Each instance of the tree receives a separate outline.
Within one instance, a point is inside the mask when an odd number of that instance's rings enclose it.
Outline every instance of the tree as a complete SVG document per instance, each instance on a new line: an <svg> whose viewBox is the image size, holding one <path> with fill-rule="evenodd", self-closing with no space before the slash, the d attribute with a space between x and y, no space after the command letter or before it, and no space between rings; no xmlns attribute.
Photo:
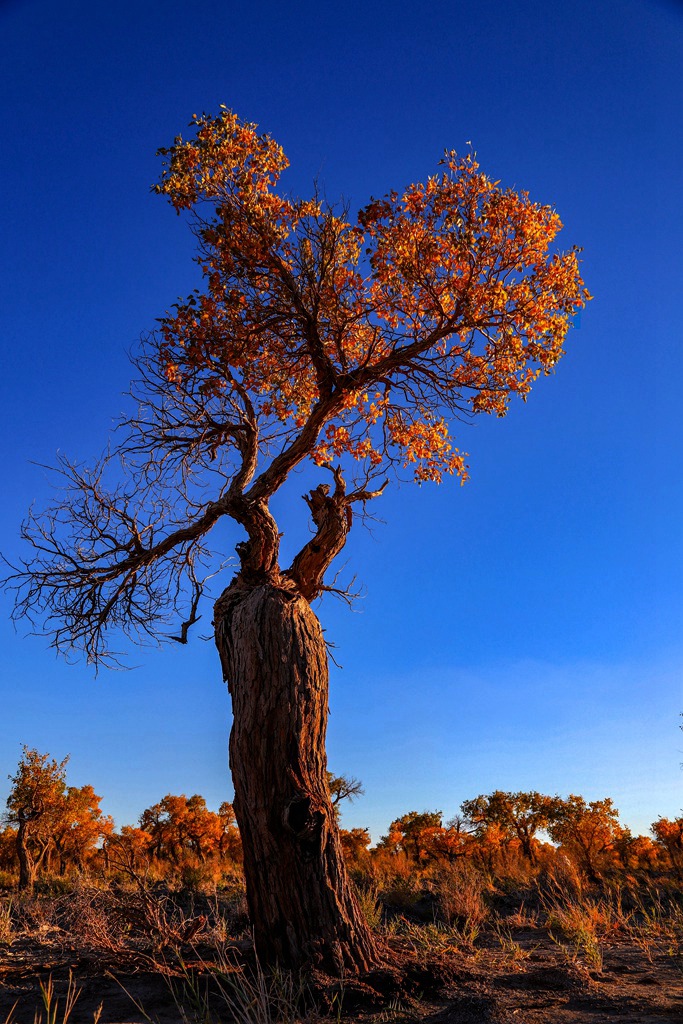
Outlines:
<svg viewBox="0 0 683 1024"><path fill-rule="evenodd" d="M367 828L355 828L350 830L346 830L342 828L340 832L342 847L346 860L350 862L357 861L365 855L368 855L368 848L372 840L369 832Z"/></svg>
<svg viewBox="0 0 683 1024"><path fill-rule="evenodd" d="M95 849L99 840L109 835L113 829L113 819L102 814L99 797L90 784L80 787L66 786L66 767L69 757L60 762L25 746L16 774L10 777L12 787L8 798L5 819L9 824L17 826L16 839L20 871L19 885L21 889L32 890L38 870L46 865L50 868L55 857L60 874L64 874L69 863L79 871L85 868L87 858Z"/></svg>
<svg viewBox="0 0 683 1024"><path fill-rule="evenodd" d="M4 871L11 872L15 871L18 865L17 850L17 830L9 825L0 829L0 871Z"/></svg>
<svg viewBox="0 0 683 1024"><path fill-rule="evenodd" d="M361 782L355 778L343 775L341 776L335 776L332 772L326 771L327 783L331 802L335 815L336 820L339 821L341 812L340 805L341 801L346 800L352 802L358 797L364 795L364 790Z"/></svg>
<svg viewBox="0 0 683 1024"><path fill-rule="evenodd" d="M219 827L219 838L218 843L220 856L238 862L242 861L242 850L240 834L236 824L236 819L233 805L225 800L220 806L218 811Z"/></svg>
<svg viewBox="0 0 683 1024"><path fill-rule="evenodd" d="M63 816L66 788L66 767L68 756L60 762L25 746L15 775L9 776L12 786L7 801L6 824L17 826L16 841L20 871L18 888L31 892L34 886L37 871L50 849L56 825Z"/></svg>
<svg viewBox="0 0 683 1024"><path fill-rule="evenodd" d="M452 863L473 853L474 838L469 829L465 827L465 822L457 816L448 822L446 827L437 827L425 829L422 838L422 844L426 857L435 860L445 860Z"/></svg>
<svg viewBox="0 0 683 1024"><path fill-rule="evenodd" d="M64 875L69 861L77 870L82 871L85 867L87 856L94 851L99 841L105 838L113 831L114 823L112 817L103 815L100 806L101 797L96 795L91 785L86 785L81 788L68 786L57 808L52 825L52 839L59 861L59 872Z"/></svg>
<svg viewBox="0 0 683 1024"><path fill-rule="evenodd" d="M556 811L547 829L552 840L574 856L579 866L591 881L596 883L600 881L599 864L604 855L613 850L624 836L626 831L619 823L617 809L610 798L588 802L583 797L572 794L565 800L559 801Z"/></svg>
<svg viewBox="0 0 683 1024"><path fill-rule="evenodd" d="M448 422L485 412L503 417L514 394L525 399L539 373L550 373L560 357L571 317L589 298L579 275L577 251L550 253L561 222L553 210L496 184L480 171L474 155L446 154L438 175L369 203L355 219L319 199L295 200L276 190L287 160L277 143L224 108L218 115L194 117L191 137L161 151L165 167L155 191L190 216L205 286L176 304L143 341L135 361L137 410L120 427L112 447L91 467L60 459L61 497L45 514L31 514L23 529L34 554L11 575L18 592L17 614L34 616L59 650L82 650L95 663L112 656L111 637L121 633L135 641L167 638L175 614L181 623L172 639L185 643L209 578L222 570L209 543L210 532L223 519L233 519L247 536L237 544L240 566L213 606L214 635L234 711L229 751L251 917L261 961L295 967L309 961L353 973L377 962L375 945L347 880L335 816L326 784L327 649L311 602L334 587L326 573L369 501L381 495L391 475L410 470L417 482L439 481L445 473L467 478L466 456L453 444ZM279 562L280 534L270 500L305 462L320 482L305 496L314 532L287 567Z"/></svg>
<svg viewBox="0 0 683 1024"><path fill-rule="evenodd" d="M661 863L662 850L658 843L649 837L640 835L632 835L626 828L615 844L615 850L626 873L635 871L653 873Z"/></svg>
<svg viewBox="0 0 683 1024"><path fill-rule="evenodd" d="M434 830L442 830L442 811L424 812L411 811L390 823L388 835L381 838L378 847L393 852L403 852L419 863L426 853L427 849L432 846Z"/></svg>
<svg viewBox="0 0 683 1024"><path fill-rule="evenodd" d="M524 855L532 864L536 864L535 836L538 831L547 828L559 806L559 799L546 796L534 791L513 793L497 791L489 795L482 795L462 803L461 809L466 818L476 827L478 835L483 835L491 826L495 826L502 831L504 841L518 840Z"/></svg>
<svg viewBox="0 0 683 1024"><path fill-rule="evenodd" d="M683 816L673 819L661 817L652 824L651 830L657 842L668 854L674 871L683 879Z"/></svg>
<svg viewBox="0 0 683 1024"><path fill-rule="evenodd" d="M184 794L177 796L168 794L158 803L143 811L140 817L140 828L151 836L153 854L158 858L168 858L177 866L181 861L183 854L190 852L203 864L209 856L230 852L234 854L239 848L239 842L234 825L235 821L232 805L226 802L222 804L218 814L209 810L203 797L197 794L188 798Z"/></svg>
<svg viewBox="0 0 683 1024"><path fill-rule="evenodd" d="M148 832L135 827L124 825L119 833L113 832L106 837L103 846L104 862L108 871L111 867L120 870L133 877L138 877L141 871L147 872L149 865L153 838Z"/></svg>

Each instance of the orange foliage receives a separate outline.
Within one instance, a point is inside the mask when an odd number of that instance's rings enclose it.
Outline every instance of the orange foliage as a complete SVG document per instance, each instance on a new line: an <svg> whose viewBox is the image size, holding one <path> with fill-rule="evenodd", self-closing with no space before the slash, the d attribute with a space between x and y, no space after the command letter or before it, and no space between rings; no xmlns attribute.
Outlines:
<svg viewBox="0 0 683 1024"><path fill-rule="evenodd" d="M655 821L651 826L651 830L659 846L665 850L669 857L672 865L679 875L683 878L683 816L674 819L661 818Z"/></svg>
<svg viewBox="0 0 683 1024"><path fill-rule="evenodd" d="M300 431L305 439L302 452L319 464L347 455L366 464L370 471L388 463L412 468L416 480L440 480L445 472L467 478L466 458L452 443L446 416L447 412L506 413L511 394L525 398L536 376L550 372L560 357L572 316L590 298L579 275L577 249L560 255L550 250L562 223L553 208L533 203L527 194L503 190L480 170L474 155L445 154L439 174L367 204L354 223L319 200L293 200L275 191L288 159L272 139L224 108L218 116L193 117L193 137L161 150L166 165L156 191L168 197L176 211L193 211L206 287L163 317L153 344L165 381L195 396L215 445L237 443L237 435L227 427L225 413L246 402L260 426L290 444Z"/></svg>
<svg viewBox="0 0 683 1024"><path fill-rule="evenodd" d="M124 825L118 833L114 832L107 836L103 845L105 864L107 868L121 869L130 874L135 874L148 868L150 861L150 851L153 841L152 836L142 829Z"/></svg>
<svg viewBox="0 0 683 1024"><path fill-rule="evenodd" d="M96 795L92 786L86 785L80 788L69 787L66 791L58 817L52 826L52 837L60 868L61 873L65 873L67 864L71 864L80 870L84 868L87 856L93 853L100 841L104 839L112 833L114 825L112 817L103 816L100 806L101 797Z"/></svg>
<svg viewBox="0 0 683 1024"><path fill-rule="evenodd" d="M452 424L479 413L504 416L514 395L525 400L538 375L551 373L561 356L572 318L590 298L580 275L578 251L557 252L554 242L562 224L556 211L494 181L480 169L474 154L447 152L432 177L371 201L354 216L319 199L295 199L277 190L288 161L279 145L227 110L193 118L190 136L161 151L165 164L156 189L179 213L188 213L197 243L203 286L165 312L136 355L138 411L123 420L115 447L91 467L59 459L65 495L44 513L30 514L22 534L36 554L10 578L17 594L15 615L42 621L58 650L83 649L91 661L118 660L109 646L109 629L120 630L132 640L165 633L170 617L182 615L177 641L185 644L203 593L212 552L206 539L222 516L233 518L250 538L238 546L242 577L292 583L309 602L326 590L324 575L343 547L352 522L395 474L437 482L449 473L467 479L467 458L451 432ZM279 563L280 532L268 504L293 471L307 461L334 472L334 488L322 482L306 497L317 532L282 573Z"/></svg>
<svg viewBox="0 0 683 1024"><path fill-rule="evenodd" d="M618 841L615 848L618 852L619 858L624 869L630 872L637 871L652 872L662 868L664 858L662 848L648 836L631 836L628 831L624 829L624 834Z"/></svg>
<svg viewBox="0 0 683 1024"><path fill-rule="evenodd" d="M653 839L633 835L619 823L618 812L609 798L589 802L574 794L565 799L540 794L497 792L462 802L462 814L443 826L441 811L410 812L392 821L386 836L371 850L371 836L367 828L339 829L345 858L359 870L387 872L392 878L466 860L495 875L542 869L552 864L557 855L567 858L593 882L606 872L657 874L672 870L683 877L683 818L660 818L652 824ZM12 784L4 826L0 831L0 870L14 874L18 862L31 884L39 870L86 871L98 860L106 871L122 871L130 876L147 875L150 869L188 881L193 877L218 880L227 867L233 871L241 859L241 842L232 805L225 801L216 813L209 810L203 797L168 794L141 814L139 828L125 825L114 832L112 819L101 814L100 799L91 786L66 786L66 758L60 762L26 747ZM340 801L363 794L362 784L352 777L328 775L328 786L336 809ZM560 849L538 842L537 831L546 831Z"/></svg>
<svg viewBox="0 0 683 1024"><path fill-rule="evenodd" d="M0 829L0 871L12 872L16 870L18 864L17 855L17 830L10 826Z"/></svg>
<svg viewBox="0 0 683 1024"><path fill-rule="evenodd" d="M11 776L12 786L7 802L6 822L17 827L16 835L17 851L20 868L20 887L32 888L38 870L56 857L63 874L69 863L79 870L84 867L86 857L94 851L98 842L112 831L113 823L111 819L103 816L99 804L100 798L89 785L79 788L66 786L66 765L69 757L58 763L47 754L41 754L36 750L25 747L16 774Z"/></svg>
<svg viewBox="0 0 683 1024"><path fill-rule="evenodd" d="M591 880L596 880L601 861L609 863L613 852L618 849L619 842L627 835L627 831L618 822L618 811L610 798L587 803L582 797L572 794L565 800L561 801L554 817L548 827L548 832L552 839L574 856L579 866Z"/></svg>
<svg viewBox="0 0 683 1024"><path fill-rule="evenodd" d="M349 861L358 861L362 856L368 852L368 848L371 842L371 837L369 831L364 828L356 828L348 830L342 828L340 831L340 836L345 858Z"/></svg>
<svg viewBox="0 0 683 1024"><path fill-rule="evenodd" d="M392 853L403 852L417 862L429 858L428 850L433 844L433 835L436 830L442 830L442 815L440 811L419 813L412 811L407 814L393 821L390 826L388 834L380 840L378 847Z"/></svg>
<svg viewBox="0 0 683 1024"><path fill-rule="evenodd" d="M168 794L160 802L145 810L140 817L140 828L151 837L150 852L158 859L169 859L177 866L185 854L192 853L204 864L208 857L225 856L237 859L240 849L239 834L236 827L234 812L231 804L223 803L218 813L208 810L204 798L196 794L190 798Z"/></svg>
<svg viewBox="0 0 683 1024"><path fill-rule="evenodd" d="M469 834L450 825L449 827L431 827L423 830L420 843L423 854L428 860L453 862L469 855L473 852L473 839Z"/></svg>
<svg viewBox="0 0 683 1024"><path fill-rule="evenodd" d="M537 832L546 828L559 809L559 800L534 791L511 793L496 791L488 796L481 795L472 800L465 801L461 806L462 812L475 828L477 836L489 845L512 844L516 839L526 859L535 863L538 844L535 838Z"/></svg>

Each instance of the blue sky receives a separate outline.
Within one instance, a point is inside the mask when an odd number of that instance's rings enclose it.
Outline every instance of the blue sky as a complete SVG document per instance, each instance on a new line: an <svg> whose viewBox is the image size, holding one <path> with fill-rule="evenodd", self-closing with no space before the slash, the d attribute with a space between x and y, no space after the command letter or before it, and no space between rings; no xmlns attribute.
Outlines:
<svg viewBox="0 0 683 1024"><path fill-rule="evenodd" d="M444 149L474 145L485 172L556 207L565 225L559 243L583 245L583 274L593 296L557 370L503 421L480 419L457 439L470 456L471 482L394 488L381 499L382 524L355 531L341 560L366 588L353 613L329 599L317 608L342 670L333 666L328 748L331 769L360 777L367 795L344 814L347 826L368 825L376 839L399 813L438 808L451 817L464 799L499 788L614 797L626 824L643 833L656 816L680 814L683 698L683 517L681 395L681 6L661 0L550 5L544 2L280 4L144 2L109 5L14 0L0 5L0 108L4 157L0 166L3 199L0 411L3 437L2 550L10 560L19 554L18 527L28 506L50 501L46 470L58 449L83 459L100 452L129 381L127 352L172 302L196 285L190 232L148 188L160 173L155 151L184 129L191 115L224 103L274 136L292 161L282 185L305 196L317 177L330 199L343 195L352 206L432 173ZM12 629L5 595L0 622L0 801L24 743L70 760L69 781L93 784L121 825L168 792L203 793L212 807L232 794L226 765L230 709L213 646L198 637L185 649L133 652L131 672L101 672L56 660L45 641ZM288 548L305 534L302 480L296 479L276 503ZM240 538L225 527L226 547Z"/></svg>

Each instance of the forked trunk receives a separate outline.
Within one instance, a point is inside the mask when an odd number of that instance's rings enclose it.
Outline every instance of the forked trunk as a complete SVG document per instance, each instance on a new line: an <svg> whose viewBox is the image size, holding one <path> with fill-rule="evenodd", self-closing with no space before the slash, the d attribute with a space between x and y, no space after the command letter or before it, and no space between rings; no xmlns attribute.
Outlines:
<svg viewBox="0 0 683 1024"><path fill-rule="evenodd" d="M355 973L370 968L376 961L374 942L347 877L337 825L326 785L325 735L328 711L328 660L321 627L309 604L291 584L246 586L236 579L217 602L215 614L216 641L232 698L234 722L230 739L230 762L235 790L234 808L242 839L247 895L258 955L263 963L296 969L310 963L337 973Z"/></svg>

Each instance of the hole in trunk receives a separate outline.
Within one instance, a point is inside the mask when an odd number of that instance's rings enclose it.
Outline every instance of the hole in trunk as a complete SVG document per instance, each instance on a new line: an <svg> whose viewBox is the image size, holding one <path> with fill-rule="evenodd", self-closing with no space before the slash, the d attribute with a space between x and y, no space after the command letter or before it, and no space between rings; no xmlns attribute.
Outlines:
<svg viewBox="0 0 683 1024"><path fill-rule="evenodd" d="M299 835L305 831L309 822L309 818L311 801L309 797L294 799L290 804L287 813L287 823L295 834Z"/></svg>
<svg viewBox="0 0 683 1024"><path fill-rule="evenodd" d="M323 828L325 815L319 810L311 812L311 797L298 797L290 802L285 817L286 823L295 835L303 859L307 861L314 859L320 852Z"/></svg>

